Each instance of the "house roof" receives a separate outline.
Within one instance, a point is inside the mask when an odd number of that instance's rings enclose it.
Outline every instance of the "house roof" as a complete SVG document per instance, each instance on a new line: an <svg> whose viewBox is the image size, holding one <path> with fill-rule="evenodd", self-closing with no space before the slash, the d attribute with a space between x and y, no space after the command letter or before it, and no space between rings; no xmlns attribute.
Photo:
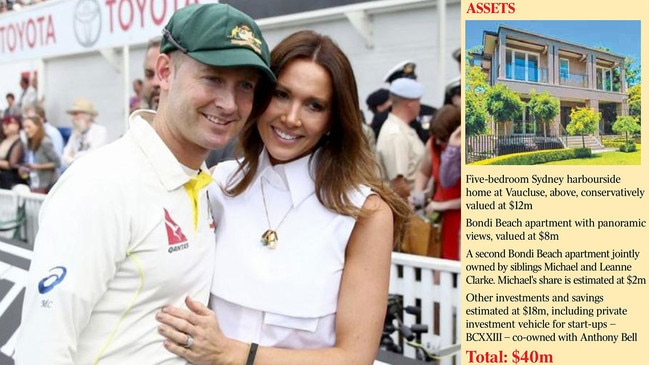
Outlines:
<svg viewBox="0 0 649 365"><path fill-rule="evenodd" d="M579 50L589 50L597 56L609 59L613 58L623 64L625 57L608 51L579 44L564 40L551 37L504 25L499 25L497 32L484 30L483 35L483 40L484 54L488 54L492 55L494 51L501 32L504 33L508 40L514 40L519 42L528 43L528 45L533 45L543 48L538 41L545 40L567 46L565 52L569 52L578 53Z"/></svg>

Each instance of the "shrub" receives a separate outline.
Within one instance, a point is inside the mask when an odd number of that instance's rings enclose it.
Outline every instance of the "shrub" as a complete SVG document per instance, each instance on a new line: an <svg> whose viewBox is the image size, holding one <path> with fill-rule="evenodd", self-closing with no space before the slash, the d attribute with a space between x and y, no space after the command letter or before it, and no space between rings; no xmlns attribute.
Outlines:
<svg viewBox="0 0 649 365"><path fill-rule="evenodd" d="M619 151L624 152L633 152L637 151L637 148L635 144L636 143L630 143L624 144L619 147Z"/></svg>
<svg viewBox="0 0 649 365"><path fill-rule="evenodd" d="M589 158L592 156L592 152L590 148L575 148L574 151L575 154L575 158Z"/></svg>
<svg viewBox="0 0 649 365"><path fill-rule="evenodd" d="M491 159L482 160L471 164L473 165L531 165L555 161L571 159L577 158L575 151L575 149L559 149L555 150L548 150L510 154L501 156Z"/></svg>

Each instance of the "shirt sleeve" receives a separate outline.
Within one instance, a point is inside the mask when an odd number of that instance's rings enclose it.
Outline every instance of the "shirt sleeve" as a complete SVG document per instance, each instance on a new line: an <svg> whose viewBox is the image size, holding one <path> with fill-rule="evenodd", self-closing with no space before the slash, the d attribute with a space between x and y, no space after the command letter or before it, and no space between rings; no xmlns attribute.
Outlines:
<svg viewBox="0 0 649 365"><path fill-rule="evenodd" d="M461 158L459 146L453 146L449 145L441 154L440 171L440 182L442 186L447 188L453 186L459 180L461 173Z"/></svg>
<svg viewBox="0 0 649 365"><path fill-rule="evenodd" d="M116 186L107 184L97 172L75 166L64 174L62 181L51 191L41 209L39 220L39 230L35 241L34 252L27 283L22 313L22 321L17 340L15 357L17 365L46 364L74 364L73 355L77 348L79 339L91 316L95 306L105 292L119 265L126 255L130 234L127 214L125 193Z"/></svg>

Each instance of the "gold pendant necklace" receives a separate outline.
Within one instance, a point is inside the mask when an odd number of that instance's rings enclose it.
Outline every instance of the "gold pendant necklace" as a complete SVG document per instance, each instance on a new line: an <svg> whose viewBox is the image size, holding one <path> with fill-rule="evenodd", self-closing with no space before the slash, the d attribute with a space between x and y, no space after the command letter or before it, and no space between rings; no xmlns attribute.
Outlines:
<svg viewBox="0 0 649 365"><path fill-rule="evenodd" d="M267 247L274 250L277 246L278 242L277 228L278 229L293 209L293 204L286 213L277 226L273 230L270 222L265 195L263 177L261 177L260 180L261 189L264 207L268 225L268 229L262 234L261 238L261 242Z"/></svg>

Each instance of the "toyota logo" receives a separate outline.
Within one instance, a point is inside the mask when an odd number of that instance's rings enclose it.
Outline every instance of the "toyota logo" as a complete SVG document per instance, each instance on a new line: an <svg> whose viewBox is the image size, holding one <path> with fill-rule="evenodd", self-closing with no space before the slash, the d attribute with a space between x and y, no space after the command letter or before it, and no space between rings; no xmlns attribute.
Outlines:
<svg viewBox="0 0 649 365"><path fill-rule="evenodd" d="M101 31L102 22L100 6L97 0L79 0L75 8L73 18L73 24L75 36L79 44L87 48L91 47L98 41Z"/></svg>

